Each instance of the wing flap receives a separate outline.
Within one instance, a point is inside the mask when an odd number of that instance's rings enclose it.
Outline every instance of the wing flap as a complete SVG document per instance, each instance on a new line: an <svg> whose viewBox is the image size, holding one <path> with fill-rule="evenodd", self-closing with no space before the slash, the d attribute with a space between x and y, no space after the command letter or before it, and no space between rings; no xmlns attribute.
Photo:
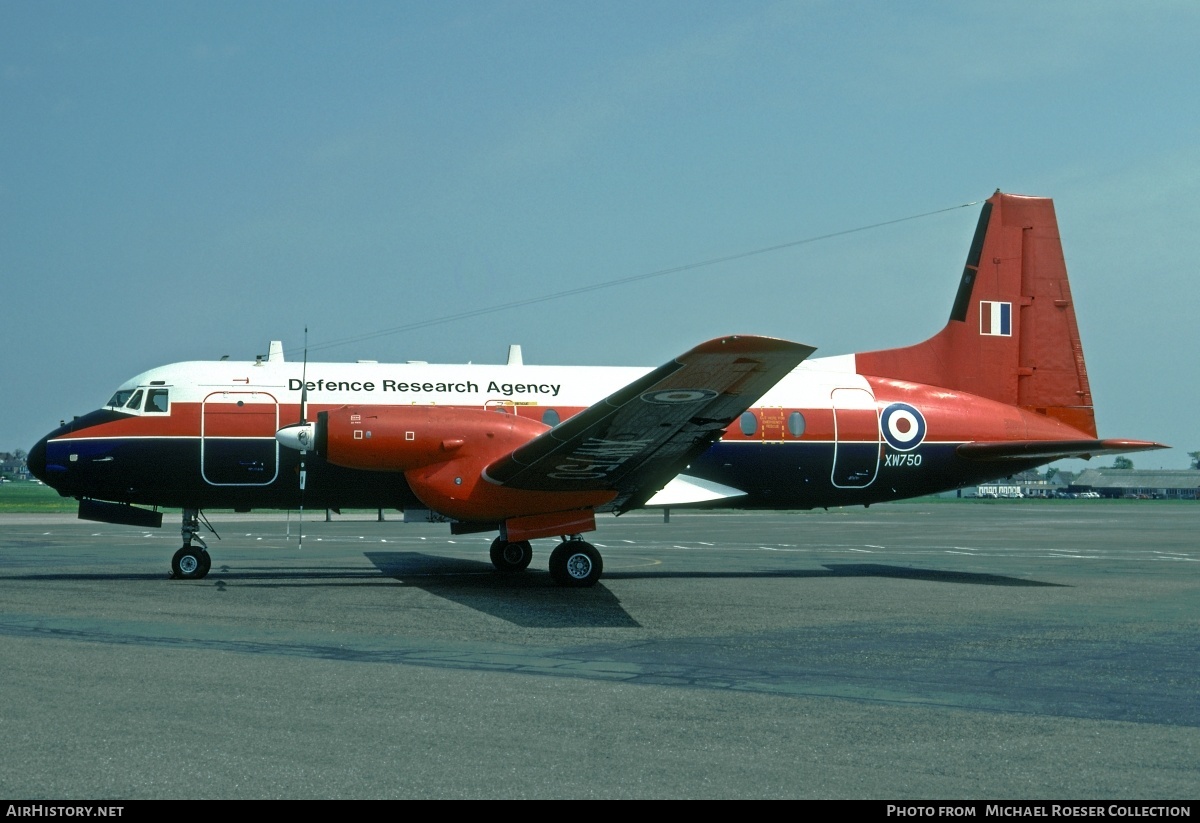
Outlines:
<svg viewBox="0 0 1200 823"><path fill-rule="evenodd" d="M484 474L490 482L515 488L543 491L617 490L618 496L609 507L622 512L641 505L684 469L688 461L708 448L728 425L816 349L808 346L778 339L751 336L735 336L711 340L674 359L489 465Z"/></svg>
<svg viewBox="0 0 1200 823"><path fill-rule="evenodd" d="M747 492L722 484L681 474L673 478L644 504L648 507L667 507L709 502L743 496Z"/></svg>

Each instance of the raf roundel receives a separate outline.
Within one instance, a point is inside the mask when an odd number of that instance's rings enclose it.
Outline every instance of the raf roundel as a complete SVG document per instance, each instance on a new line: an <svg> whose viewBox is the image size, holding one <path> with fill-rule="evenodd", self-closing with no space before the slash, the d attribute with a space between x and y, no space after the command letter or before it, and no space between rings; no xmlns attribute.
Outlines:
<svg viewBox="0 0 1200 823"><path fill-rule="evenodd" d="M926 432L926 421L918 409L908 404L896 402L886 407L881 414L881 429L886 442L897 451L905 452L913 450L923 442Z"/></svg>
<svg viewBox="0 0 1200 823"><path fill-rule="evenodd" d="M646 392L640 396L644 402L663 404L686 403L695 403L716 397L718 392L707 389L675 389Z"/></svg>

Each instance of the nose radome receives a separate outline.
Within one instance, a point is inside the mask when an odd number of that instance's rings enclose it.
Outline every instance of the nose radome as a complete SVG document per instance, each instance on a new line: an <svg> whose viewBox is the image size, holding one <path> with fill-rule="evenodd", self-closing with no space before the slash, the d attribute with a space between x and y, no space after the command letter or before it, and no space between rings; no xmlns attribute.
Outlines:
<svg viewBox="0 0 1200 823"><path fill-rule="evenodd" d="M26 457L26 464L30 472L39 480L46 481L46 438L42 438L31 448Z"/></svg>

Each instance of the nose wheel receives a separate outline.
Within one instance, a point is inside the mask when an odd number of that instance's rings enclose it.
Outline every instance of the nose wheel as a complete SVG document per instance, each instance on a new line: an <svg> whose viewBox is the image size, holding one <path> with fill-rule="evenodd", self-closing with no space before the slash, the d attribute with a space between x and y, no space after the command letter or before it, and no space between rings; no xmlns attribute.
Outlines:
<svg viewBox="0 0 1200 823"><path fill-rule="evenodd" d="M171 565L172 579L201 579L205 577L211 568L211 558L207 551L201 548L192 546L184 546L177 551L172 558Z"/></svg>

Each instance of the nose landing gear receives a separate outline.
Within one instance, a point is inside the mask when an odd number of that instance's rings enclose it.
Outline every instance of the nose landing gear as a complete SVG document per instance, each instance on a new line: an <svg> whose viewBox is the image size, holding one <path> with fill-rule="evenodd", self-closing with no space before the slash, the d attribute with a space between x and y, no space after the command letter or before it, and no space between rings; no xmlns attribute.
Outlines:
<svg viewBox="0 0 1200 823"><path fill-rule="evenodd" d="M211 567L211 559L204 541L199 535L199 509L183 509L181 531L184 545L173 555L171 562L171 579L202 579L207 575ZM192 546L194 540L200 546Z"/></svg>

